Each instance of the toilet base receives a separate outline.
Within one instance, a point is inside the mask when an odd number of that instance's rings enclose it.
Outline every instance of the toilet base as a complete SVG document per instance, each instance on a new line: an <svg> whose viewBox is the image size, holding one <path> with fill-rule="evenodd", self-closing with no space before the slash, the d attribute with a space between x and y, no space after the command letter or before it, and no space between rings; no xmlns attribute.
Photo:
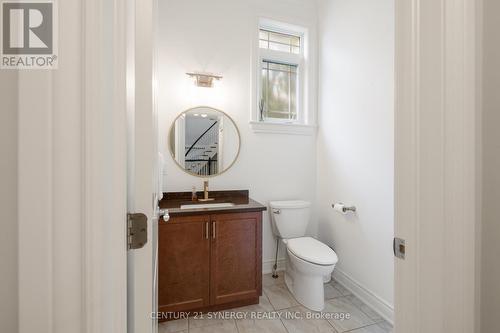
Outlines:
<svg viewBox="0 0 500 333"><path fill-rule="evenodd" d="M285 274L285 282L288 288L298 302L313 311L322 311L324 308L324 280L325 276L331 276L335 265L327 266L316 265L305 261L294 256L293 254L288 253Z"/></svg>

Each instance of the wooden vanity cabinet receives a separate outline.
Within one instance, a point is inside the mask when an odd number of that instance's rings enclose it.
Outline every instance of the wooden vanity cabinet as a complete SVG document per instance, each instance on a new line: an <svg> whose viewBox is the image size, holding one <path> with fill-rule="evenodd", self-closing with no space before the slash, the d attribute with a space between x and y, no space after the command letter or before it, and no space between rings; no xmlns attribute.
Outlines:
<svg viewBox="0 0 500 333"><path fill-rule="evenodd" d="M219 214L171 217L170 221L159 225L159 254L158 280L159 290L159 312L204 311L218 310L257 303L262 291L262 212L232 212Z"/></svg>
<svg viewBox="0 0 500 333"><path fill-rule="evenodd" d="M261 294L261 272L262 268L261 249L262 232L261 227L261 213L236 213L232 214L220 214L211 216L212 222L215 227L212 234L211 251L211 281L210 286L211 304L224 304L254 298L258 298Z"/></svg>
<svg viewBox="0 0 500 333"><path fill-rule="evenodd" d="M200 216L172 217L168 223L160 223L158 229L158 290L159 312L170 312L183 311L208 306L210 302L209 286L210 270L210 235L209 231L210 217L201 215Z"/></svg>

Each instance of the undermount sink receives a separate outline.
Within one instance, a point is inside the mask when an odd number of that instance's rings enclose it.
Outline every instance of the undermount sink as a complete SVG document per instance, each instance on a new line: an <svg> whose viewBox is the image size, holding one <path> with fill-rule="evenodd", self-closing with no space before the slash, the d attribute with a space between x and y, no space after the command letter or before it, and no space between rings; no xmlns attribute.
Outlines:
<svg viewBox="0 0 500 333"><path fill-rule="evenodd" d="M236 205L233 203L228 202L226 203L210 203L194 204L190 204L182 205L181 204L180 209L191 209L210 208L219 208L232 207Z"/></svg>

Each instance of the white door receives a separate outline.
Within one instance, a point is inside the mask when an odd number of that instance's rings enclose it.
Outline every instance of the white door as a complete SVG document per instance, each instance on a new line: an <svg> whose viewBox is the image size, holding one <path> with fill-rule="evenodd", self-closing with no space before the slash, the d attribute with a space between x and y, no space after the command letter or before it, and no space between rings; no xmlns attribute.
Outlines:
<svg viewBox="0 0 500 333"><path fill-rule="evenodd" d="M477 227L478 223L476 201L478 170L476 164L478 144L476 128L477 119L476 72L478 50L476 25L478 17L477 0L397 0L396 5L396 79L395 150L396 154L395 205L395 235L406 240L406 259L395 261L395 331L399 333L444 332L478 333L476 325L478 320L475 293L478 266L475 265Z"/></svg>
<svg viewBox="0 0 500 333"><path fill-rule="evenodd" d="M154 56L153 0L128 0L127 13L127 97L128 133L128 213L144 213L147 217L147 233L148 240L143 248L128 251L127 262L127 301L128 333L147 333L156 331L156 321L154 317L156 302L155 272L156 268L156 228L158 213L157 209L158 189L158 167L156 115L153 98L154 94L153 84L154 80Z"/></svg>

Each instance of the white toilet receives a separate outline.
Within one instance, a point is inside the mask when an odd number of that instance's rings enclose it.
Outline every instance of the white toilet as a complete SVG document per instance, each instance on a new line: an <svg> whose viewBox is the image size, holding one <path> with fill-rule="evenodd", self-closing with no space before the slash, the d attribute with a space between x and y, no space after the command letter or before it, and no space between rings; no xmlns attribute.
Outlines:
<svg viewBox="0 0 500 333"><path fill-rule="evenodd" d="M285 283L298 302L310 309L316 311L321 311L324 307L324 289L323 284L330 280L331 275L338 260L336 253L329 247L323 243L313 238L304 236L309 222L310 214L310 203L305 201L272 201L270 203L273 232L277 237L281 238L287 249L287 256L285 275Z"/></svg>

